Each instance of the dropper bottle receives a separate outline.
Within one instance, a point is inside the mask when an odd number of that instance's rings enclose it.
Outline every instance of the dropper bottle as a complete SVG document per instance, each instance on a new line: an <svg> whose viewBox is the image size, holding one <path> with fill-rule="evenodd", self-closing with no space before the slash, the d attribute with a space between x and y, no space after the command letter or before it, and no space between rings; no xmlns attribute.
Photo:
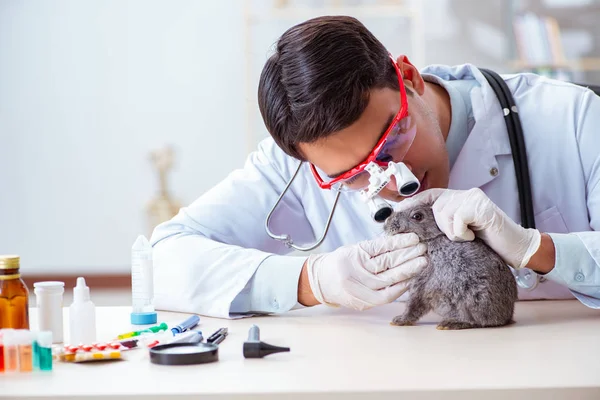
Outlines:
<svg viewBox="0 0 600 400"><path fill-rule="evenodd" d="M69 328L70 335L69 340L70 344L74 345L83 344L93 344L96 340L96 327L95 306L90 299L90 290L83 277L78 277L76 285L73 290L73 302L70 307L69 312L69 317L70 321Z"/></svg>

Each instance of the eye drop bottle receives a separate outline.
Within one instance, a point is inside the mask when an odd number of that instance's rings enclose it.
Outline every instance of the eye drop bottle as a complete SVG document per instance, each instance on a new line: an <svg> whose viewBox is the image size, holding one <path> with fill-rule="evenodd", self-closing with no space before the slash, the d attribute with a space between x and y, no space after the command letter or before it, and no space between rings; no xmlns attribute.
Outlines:
<svg viewBox="0 0 600 400"><path fill-rule="evenodd" d="M69 309L69 333L70 331L69 343L73 345L84 344L90 344L96 342L96 327L95 306L90 299L90 290L83 277L78 277L76 286L73 290L73 302Z"/></svg>

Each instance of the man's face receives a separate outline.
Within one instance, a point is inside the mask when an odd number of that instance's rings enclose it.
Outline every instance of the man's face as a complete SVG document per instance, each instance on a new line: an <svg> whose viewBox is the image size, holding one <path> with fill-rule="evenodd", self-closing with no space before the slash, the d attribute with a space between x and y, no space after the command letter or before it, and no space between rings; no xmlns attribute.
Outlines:
<svg viewBox="0 0 600 400"><path fill-rule="evenodd" d="M298 146L308 160L327 175L333 176L350 169L362 162L371 152L392 119L400 109L400 96L398 92L388 88L371 90L368 106L358 120L348 127L313 143L303 143ZM434 113L421 97L416 94L407 96L408 102L408 113L416 122L417 131L413 142L403 160L393 160L404 162L421 183L420 191L431 188L447 188L449 178L449 163L444 137ZM380 192L380 196L389 201L400 201L404 198L398 192L395 179L393 176L391 182Z"/></svg>

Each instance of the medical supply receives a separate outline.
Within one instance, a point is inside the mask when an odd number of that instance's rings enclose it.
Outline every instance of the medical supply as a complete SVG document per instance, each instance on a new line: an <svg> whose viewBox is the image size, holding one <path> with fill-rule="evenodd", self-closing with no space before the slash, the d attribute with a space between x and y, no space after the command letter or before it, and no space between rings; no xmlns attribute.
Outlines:
<svg viewBox="0 0 600 400"><path fill-rule="evenodd" d="M208 343L212 343L217 344L221 343L226 337L228 334L228 328L224 327L219 329L211 335L209 337L207 340Z"/></svg>
<svg viewBox="0 0 600 400"><path fill-rule="evenodd" d="M69 312L69 333L70 331L69 342L72 344L87 343L92 343L96 341L96 324L95 305L90 299L90 290L83 277L78 277L76 285L73 290L73 302L70 307Z"/></svg>
<svg viewBox="0 0 600 400"><path fill-rule="evenodd" d="M53 366L52 348L53 338L53 331L41 331L37 333L34 343L34 365L36 369L38 368L43 371L51 371Z"/></svg>
<svg viewBox="0 0 600 400"><path fill-rule="evenodd" d="M52 370L52 362L53 358L52 349L52 332L48 331L33 331L21 329L2 329L0 332L0 372L11 373L21 372L22 373L28 373L39 370L45 371Z"/></svg>
<svg viewBox="0 0 600 400"><path fill-rule="evenodd" d="M138 339L129 339L122 341L117 341L106 343L81 344L77 345L66 345L62 348L62 352L67 353L88 352L92 352L116 350L128 350L137 347Z"/></svg>
<svg viewBox="0 0 600 400"><path fill-rule="evenodd" d="M109 350L100 351L82 352L77 352L73 353L69 352L65 352L59 355L60 361L67 362L74 362L74 363L95 361L116 360L122 359L122 354L120 350L114 350Z"/></svg>
<svg viewBox="0 0 600 400"><path fill-rule="evenodd" d="M18 372L19 368L19 355L18 351L19 337L19 330L11 329L6 329L3 331L4 353L4 372L9 373L14 372Z"/></svg>
<svg viewBox="0 0 600 400"><path fill-rule="evenodd" d="M19 335L18 336L17 342L19 358L19 372L33 372L33 333L28 330L18 330Z"/></svg>
<svg viewBox="0 0 600 400"><path fill-rule="evenodd" d="M59 343L63 342L63 304L64 282L54 281L49 281L45 282L34 282L34 290L36 297L36 301L38 309L38 329L41 331L51 331L54 343Z"/></svg>
<svg viewBox="0 0 600 400"><path fill-rule="evenodd" d="M123 346L127 348L127 349L131 349L137 347L138 341L137 339L131 339L127 340L121 341L119 343Z"/></svg>
<svg viewBox="0 0 600 400"><path fill-rule="evenodd" d="M167 344L154 347L149 350L150 354L150 361L155 364L168 365L187 365L208 363L218 361L218 346L210 343L199 343L195 344L189 343L178 343L174 344Z"/></svg>
<svg viewBox="0 0 600 400"><path fill-rule="evenodd" d="M420 187L420 182L403 162L396 163L390 160L386 169L382 167L374 162L369 163L364 170L370 174L368 187L359 192L363 201L367 203L371 214L371 218L376 222L382 223L390 216L393 211L392 206L379 196L379 193L388 185L393 175L395 178L399 193L403 196L410 196L416 193Z"/></svg>
<svg viewBox="0 0 600 400"><path fill-rule="evenodd" d="M521 225L525 228L530 228L535 229L535 219L534 214L528 163L522 127L517 107L511 92L504 80L495 72L489 69L479 68L480 72L483 74L495 93L501 105L509 138L517 183L521 215ZM547 280L530 269L522 268L514 272L516 279L518 285L524 289L528 290L532 290L537 287L538 283Z"/></svg>
<svg viewBox="0 0 600 400"><path fill-rule="evenodd" d="M180 334L176 334L173 338L168 341L167 344L182 343L198 343L203 340L203 336L201 331L191 330Z"/></svg>
<svg viewBox="0 0 600 400"><path fill-rule="evenodd" d="M3 373L5 368L4 347L4 333L7 329L0 329L0 373Z"/></svg>
<svg viewBox="0 0 600 400"><path fill-rule="evenodd" d="M4 330L0 330L0 373L3 373L4 371L4 344L3 340Z"/></svg>
<svg viewBox="0 0 600 400"><path fill-rule="evenodd" d="M181 323L171 328L171 333L172 331L175 336L175 334L182 333L193 328L194 327L199 323L200 319L197 315L193 315Z"/></svg>
<svg viewBox="0 0 600 400"><path fill-rule="evenodd" d="M172 336L168 333L161 337L155 338L144 343L146 347L151 348L155 347L159 345L171 344L182 343L199 343L203 340L203 336L201 331L190 330L186 332Z"/></svg>
<svg viewBox="0 0 600 400"><path fill-rule="evenodd" d="M260 331L258 325L252 325L249 330L248 339L244 342L243 347L243 354L245 358L261 358L270 354L282 352L289 352L291 348L285 347L280 347L271 345L260 341Z"/></svg>
<svg viewBox="0 0 600 400"><path fill-rule="evenodd" d="M161 323L161 324L147 328L147 329L137 331L133 331L118 335L116 339L124 339L139 336L143 334L144 333L156 333L162 331L168 330L168 326L165 322Z"/></svg>
<svg viewBox="0 0 600 400"><path fill-rule="evenodd" d="M132 247L131 255L132 301L132 312L130 318L132 324L138 325L153 324L157 322L157 314L154 307L154 294L153 269L152 248L145 236L139 235Z"/></svg>
<svg viewBox="0 0 600 400"><path fill-rule="evenodd" d="M20 274L20 257L17 255L0 255L0 328L29 329L29 291Z"/></svg>

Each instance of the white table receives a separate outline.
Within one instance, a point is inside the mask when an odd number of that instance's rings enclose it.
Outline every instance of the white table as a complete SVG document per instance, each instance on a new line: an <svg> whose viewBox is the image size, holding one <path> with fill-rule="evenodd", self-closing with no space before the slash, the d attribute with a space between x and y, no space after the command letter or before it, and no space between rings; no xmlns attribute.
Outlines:
<svg viewBox="0 0 600 400"><path fill-rule="evenodd" d="M109 396L116 399L155 399L178 395L177 399L200 398L207 399L324 398L365 399L502 399L511 398L534 399L600 399L600 311L588 309L574 300L517 303L514 326L501 328L455 331L437 331L434 326L439 316L430 313L416 327L391 327L388 322L403 309L404 303L396 303L360 313L321 306L294 311L284 315L235 320L225 320L202 317L199 327L206 337L220 327L228 327L230 334L220 346L218 362L191 366L166 366L150 364L147 349L125 352L126 361L80 364L56 363L53 372L0 376L0 398L23 399L57 398L64 399L86 399ZM97 308L98 339L108 339L131 329L128 307ZM271 355L261 359L243 359L242 347L250 326L255 323L261 328L261 340L271 344L291 347L291 352ZM186 315L160 311L158 320L173 324L184 321ZM32 322L37 319L32 308Z"/></svg>

